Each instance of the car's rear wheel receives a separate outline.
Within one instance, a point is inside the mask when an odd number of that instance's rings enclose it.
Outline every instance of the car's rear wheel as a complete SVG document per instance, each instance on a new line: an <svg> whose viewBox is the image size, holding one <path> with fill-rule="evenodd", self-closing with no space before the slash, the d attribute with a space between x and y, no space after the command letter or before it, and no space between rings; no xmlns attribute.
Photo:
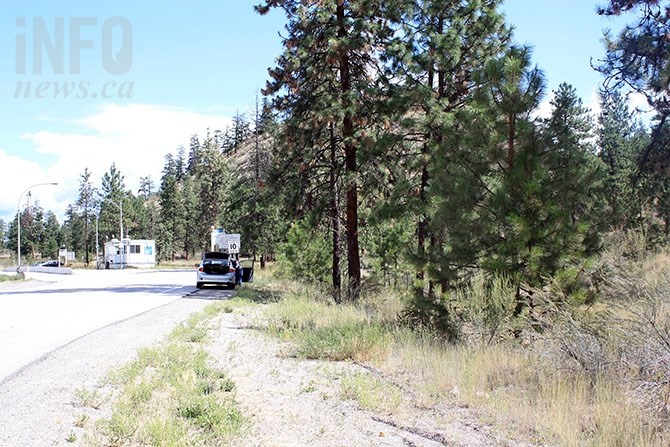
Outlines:
<svg viewBox="0 0 670 447"><path fill-rule="evenodd" d="M200 289L203 287L204 283L200 282L197 282L196 285L197 288Z"/></svg>

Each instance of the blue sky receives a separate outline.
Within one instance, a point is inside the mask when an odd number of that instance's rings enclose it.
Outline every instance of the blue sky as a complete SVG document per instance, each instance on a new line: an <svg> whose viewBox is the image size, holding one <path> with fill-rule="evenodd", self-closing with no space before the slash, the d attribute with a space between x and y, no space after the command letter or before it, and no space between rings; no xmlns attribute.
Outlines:
<svg viewBox="0 0 670 447"><path fill-rule="evenodd" d="M28 185L57 180L58 186L35 189L34 197L62 218L65 206L75 200L79 174L88 166L96 183L114 161L125 175L126 185L135 191L140 176L150 175L158 183L164 155L187 143L190 134L225 128L233 114L250 112L256 92L264 86L268 68L282 49L278 33L283 30L284 16L276 11L262 18L252 10L255 3L242 0L156 0L107 2L84 0L4 0L0 22L0 98L4 111L0 126L0 218L8 220L15 214L19 195ZM602 29L610 27L617 29L623 23L597 17L594 7L603 0L508 0L503 7L509 23L516 27L516 41L534 46L534 62L546 73L548 93L564 81L573 85L586 104L592 105L600 76L589 67L589 59L602 57ZM42 55L43 66L40 72L34 64L33 40L46 36L53 40L59 35L58 24L63 23L63 48ZM124 47L123 30L132 32L129 61L118 54ZM67 97L62 86L73 86ZM70 65L79 56L79 68ZM62 62L63 73L55 72Z"/></svg>

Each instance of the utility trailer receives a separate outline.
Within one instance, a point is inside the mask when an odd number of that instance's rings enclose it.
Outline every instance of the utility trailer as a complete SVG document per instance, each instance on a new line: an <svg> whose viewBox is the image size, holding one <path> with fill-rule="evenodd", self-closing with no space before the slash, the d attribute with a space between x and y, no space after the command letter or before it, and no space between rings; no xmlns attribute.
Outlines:
<svg viewBox="0 0 670 447"><path fill-rule="evenodd" d="M113 239L104 244L104 251L103 260L105 269L121 269L129 267L140 268L151 268L156 266L156 249L154 240L140 240L125 238L123 240Z"/></svg>
<svg viewBox="0 0 670 447"><path fill-rule="evenodd" d="M241 238L240 234L227 234L224 229L221 228L212 230L211 237L210 252L220 252L229 254L235 254L239 255L241 248Z"/></svg>

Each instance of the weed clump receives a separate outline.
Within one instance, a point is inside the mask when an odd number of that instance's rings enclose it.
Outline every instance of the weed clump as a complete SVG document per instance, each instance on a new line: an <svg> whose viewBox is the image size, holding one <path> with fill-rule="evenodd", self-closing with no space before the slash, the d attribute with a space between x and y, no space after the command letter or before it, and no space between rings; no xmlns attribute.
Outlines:
<svg viewBox="0 0 670 447"><path fill-rule="evenodd" d="M225 373L211 366L209 356L199 344L206 339L208 319L224 309L220 305L215 309L207 308L176 328L165 343L157 347L141 350L136 360L126 365L110 375L110 380L119 390L109 418L99 422L95 435L103 444L112 446L135 445L195 446L218 445L238 433L244 424L245 419L238 407L233 395L235 384ZM91 400L89 392L80 392L81 400Z"/></svg>

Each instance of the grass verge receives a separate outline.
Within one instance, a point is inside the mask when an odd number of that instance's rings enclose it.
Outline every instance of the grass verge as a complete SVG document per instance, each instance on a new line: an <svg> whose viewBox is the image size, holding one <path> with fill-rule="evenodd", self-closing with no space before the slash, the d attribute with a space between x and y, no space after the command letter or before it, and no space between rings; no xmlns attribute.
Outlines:
<svg viewBox="0 0 670 447"><path fill-rule="evenodd" d="M0 273L0 283L5 282L22 281L24 278L16 274L4 274Z"/></svg>
<svg viewBox="0 0 670 447"><path fill-rule="evenodd" d="M110 382L118 391L111 409L111 416L96 423L93 430L91 445L118 446L145 445L173 447L221 445L238 433L244 425L245 420L234 399L234 384L223 372L212 367L209 357L201 345L207 339L207 326L211 317L224 310L220 302L206 308L175 329L164 343L157 347L140 350L136 360L111 373ZM90 392L80 392L80 400L90 400Z"/></svg>
<svg viewBox="0 0 670 447"><path fill-rule="evenodd" d="M268 330L271 334L295 342L294 354L299 357L313 359L367 361L382 358L387 354L392 344L392 321L382 320L373 317L358 307L350 304L335 305L330 302L315 289L293 284L287 288L287 292L282 300L277 302L268 309Z"/></svg>
<svg viewBox="0 0 670 447"><path fill-rule="evenodd" d="M269 279L263 287L249 287L246 292L248 301L266 303L262 324L270 335L292 342L294 355L304 358L339 361L346 360L365 363L381 374L360 373L342 378L342 397L357 401L362 408L385 414L402 414L400 407L431 410L456 406L475 408L483 418L508 436L532 443L567 446L658 446L667 445L662 429L647 418L644 410L631 399L629 384L616 375L604 373L595 375L588 372L565 368L546 358L540 349L513 342L450 344L437 339L430 334L404 328L396 324L397 311L402 309L403 297L390 291L362 300L359 305L335 305L318 289L284 281ZM269 289L284 291L278 295ZM265 299L269 294L276 299Z"/></svg>

